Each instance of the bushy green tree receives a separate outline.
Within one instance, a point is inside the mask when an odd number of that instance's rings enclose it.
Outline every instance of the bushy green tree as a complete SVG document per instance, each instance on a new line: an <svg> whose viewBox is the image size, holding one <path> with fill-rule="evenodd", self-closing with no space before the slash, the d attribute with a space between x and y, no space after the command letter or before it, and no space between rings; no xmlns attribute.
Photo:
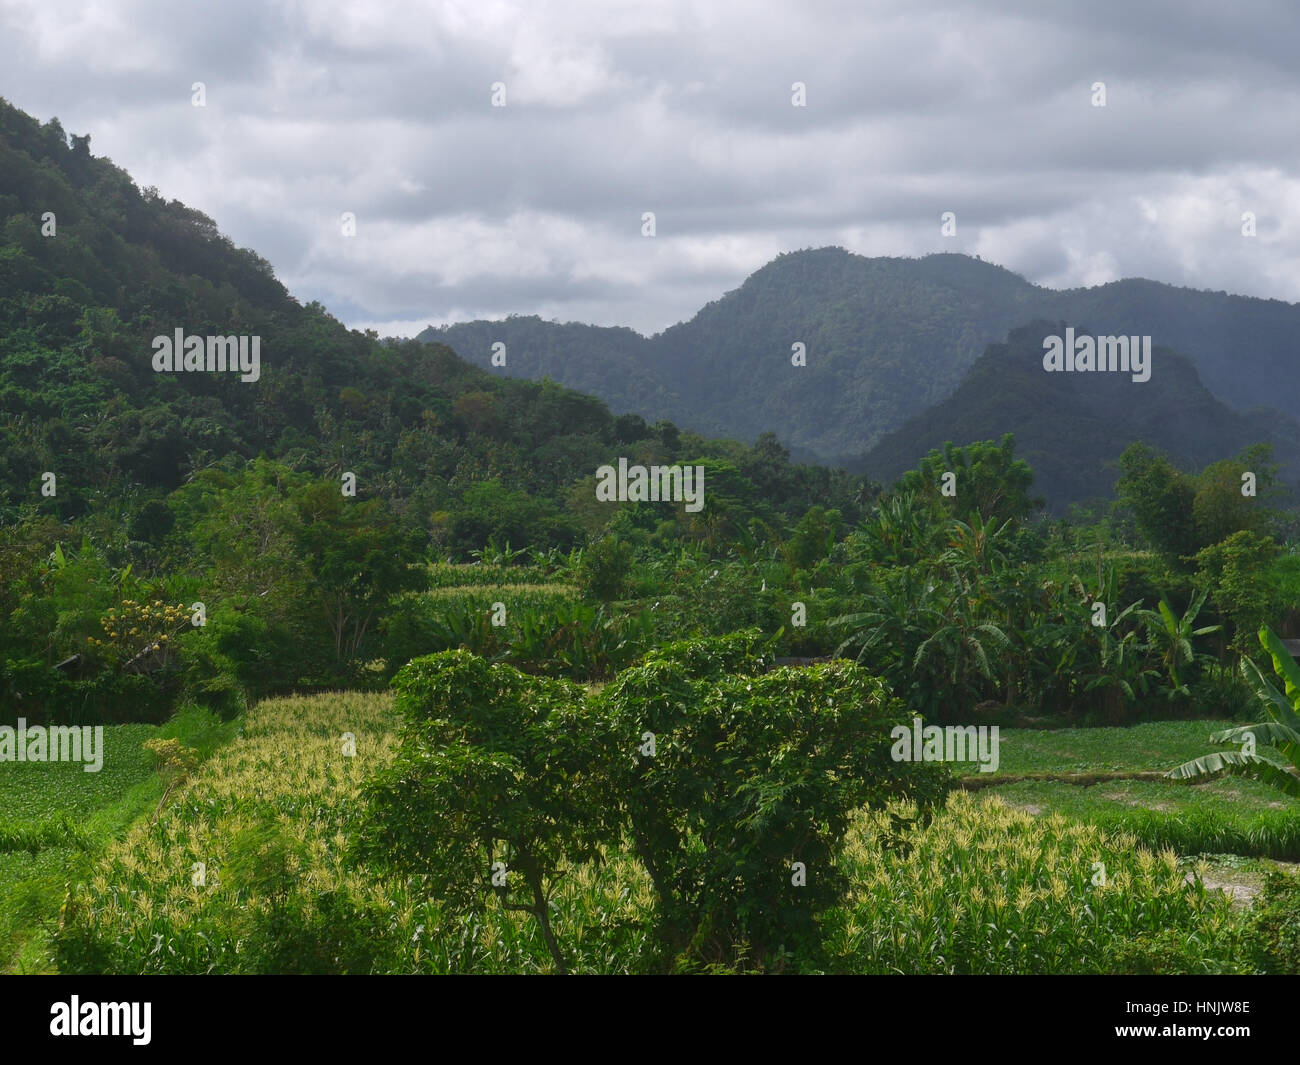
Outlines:
<svg viewBox="0 0 1300 1065"><path fill-rule="evenodd" d="M601 844L611 840L611 810L598 788L603 759L596 731L582 710L580 689L566 682L529 677L505 665L490 665L467 651L449 651L411 661L392 681L404 725L396 760L364 787L365 827L356 838L356 855L378 867L425 878L431 891L453 912L470 911L486 897L495 896L505 909L527 913L535 919L558 972L566 972L567 962L551 920L551 898L566 868L599 858Z"/></svg>
<svg viewBox="0 0 1300 1065"><path fill-rule="evenodd" d="M588 546L584 551L575 572L575 578L584 597L609 602L620 597L632 567L632 551L629 545L613 536L607 536Z"/></svg>
<svg viewBox="0 0 1300 1065"><path fill-rule="evenodd" d="M1121 475L1116 485L1121 502L1133 510L1138 530L1145 540L1174 563L1194 553L1199 547L1193 511L1195 488L1189 477L1147 445L1136 443L1125 450L1120 458Z"/></svg>
<svg viewBox="0 0 1300 1065"><path fill-rule="evenodd" d="M612 793L624 812L632 843L654 886L659 937L663 948L682 963L779 965L782 950L817 950L817 917L842 897L847 885L836 861L853 810L897 796L934 800L945 788L934 766L894 762L890 756L890 727L903 722L903 708L881 681L848 662L751 675L756 634L728 641L700 640L649 655L641 666L624 671L592 700L620 755L611 771Z"/></svg>
<svg viewBox="0 0 1300 1065"><path fill-rule="evenodd" d="M1029 494L1034 473L1025 461L1014 457L1015 443L1013 434L1007 433L999 442L985 441L959 447L947 442L941 450L933 450L922 459L917 469L909 471L900 478L895 491L915 493L954 516L969 522L977 514L987 521L1001 522L1025 517L1043 504ZM955 475L954 495L943 495L944 476L947 472Z"/></svg>

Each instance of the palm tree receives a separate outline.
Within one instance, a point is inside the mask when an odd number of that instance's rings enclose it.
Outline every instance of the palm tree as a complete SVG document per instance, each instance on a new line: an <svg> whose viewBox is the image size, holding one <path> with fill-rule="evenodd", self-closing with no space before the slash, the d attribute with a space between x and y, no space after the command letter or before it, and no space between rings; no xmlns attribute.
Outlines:
<svg viewBox="0 0 1300 1065"><path fill-rule="evenodd" d="M1266 719L1258 723L1224 730L1208 737L1212 743L1243 743L1243 750L1212 753L1185 763L1165 774L1172 779L1210 778L1225 773L1240 773L1254 776L1293 797L1300 797L1300 691L1300 668L1277 636L1264 624L1258 633L1261 643L1272 659L1275 673L1284 683L1284 692L1278 690L1251 659L1243 658L1240 669L1261 702ZM1280 753L1281 757L1256 750L1256 744L1269 745Z"/></svg>

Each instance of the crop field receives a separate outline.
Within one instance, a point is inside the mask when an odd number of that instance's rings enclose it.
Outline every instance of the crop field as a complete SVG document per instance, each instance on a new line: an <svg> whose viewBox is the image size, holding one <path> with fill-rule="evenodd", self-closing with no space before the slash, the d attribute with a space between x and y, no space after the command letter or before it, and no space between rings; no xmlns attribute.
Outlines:
<svg viewBox="0 0 1300 1065"><path fill-rule="evenodd" d="M149 817L166 788L154 767L154 757L142 744L151 739L178 737L201 752L210 750L233 735L234 725L219 723L206 714L183 712L165 727L135 724L104 726L103 764L99 772L85 772L80 762L9 762L0 776L0 943L0 972L33 972L50 971L49 936L56 924L68 885L88 875L99 852L138 819Z"/></svg>
<svg viewBox="0 0 1300 1065"><path fill-rule="evenodd" d="M548 956L533 923L490 902L475 916L446 916L413 879L382 877L349 860L349 836L367 829L355 816L359 784L393 758L399 721L387 694L338 693L266 700L247 714L240 737L217 751L171 799L157 824L147 814L157 795L147 758L122 757L112 790L65 783L46 792L106 836L132 813L145 815L89 870L50 850L51 873L85 875L73 891L57 961L64 971L180 973L225 972L542 972ZM859 814L851 829L843 858L851 894L828 918L826 969L859 972L1103 972L1129 958L1134 942L1167 950L1180 971L1228 971L1232 968L1234 927L1229 897L1187 877L1186 854L1233 841L1216 835L1163 838L1153 828L1165 814L1127 801L1129 795L1179 793L1191 807L1248 832L1281 817L1263 787L1239 780L1200 787L1123 782L1096 788L1044 783L1012 784L974 794L952 793L945 810L913 835L909 848L894 848L883 812ZM621 972L644 943L654 897L640 867L615 851L603 863L575 868L555 899L557 933L570 945L575 972ZM1177 760L1193 749L1207 723L1172 723L1087 731L1091 754L1107 768L1151 767ZM1009 730L1003 748L1037 751L1019 762L1023 768L1092 769L1097 763L1069 755L1058 735ZM148 737L150 730L134 727L116 734L119 753ZM1123 733L1141 737L1126 762ZM1189 931L1177 944L1164 941L1171 927Z"/></svg>

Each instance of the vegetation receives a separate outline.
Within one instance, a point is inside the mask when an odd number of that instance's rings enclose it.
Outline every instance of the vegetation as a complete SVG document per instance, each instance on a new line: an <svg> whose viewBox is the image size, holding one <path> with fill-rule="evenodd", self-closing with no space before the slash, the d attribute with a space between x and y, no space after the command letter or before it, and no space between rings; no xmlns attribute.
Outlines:
<svg viewBox="0 0 1300 1065"><path fill-rule="evenodd" d="M1294 781L1300 674L1278 640L1300 634L1300 554L1284 488L1296 438L1274 416L1229 411L1172 349L1156 349L1158 386L1041 373L1042 320L976 357L985 328L1035 303L1015 277L956 256L870 265L835 250L784 257L695 320L651 340L568 328L565 349L530 349L533 321L498 322L515 371L537 357L588 369L598 341L621 345L627 394L649 394L698 426L755 441L715 439L555 384L494 374L442 346L347 331L318 305L299 306L254 253L233 247L207 218L134 183L53 121L43 126L0 101L0 800L0 932L9 968L80 972L1273 972L1294 965L1287 880L1275 881L1252 915L1196 875L1203 854L1300 858ZM154 373L152 337L257 335L264 361L256 384L226 373ZM900 419L946 391L970 365L959 393L879 443L866 467L886 482L796 461L770 428L803 411L793 446L843 452L862 443L862 410ZM598 499L596 469L620 463L704 468L704 502ZM105 728L103 772L14 753L47 726ZM753 370L723 398L748 404L745 425L725 420L708 383L743 351ZM985 745L994 765L910 743L923 729ZM855 320L864 277L872 300L900 297L914 318ZM793 389L785 350L762 362L775 337L803 337L811 361ZM1268 681L1248 653L1260 629L1285 691ZM1197 758L1210 731L1253 750ZM665 366L679 375L681 404L654 379ZM859 376L863 335L873 340L873 373ZM1205 779L1240 768L1262 779Z"/></svg>
<svg viewBox="0 0 1300 1065"><path fill-rule="evenodd" d="M773 431L804 460L861 462L876 479L891 480L947 438L964 445L1014 432L1038 476L1038 492L1057 508L1108 495L1115 473L1106 467L1132 439L1144 439L1197 466L1235 454L1259 439L1294 440L1300 389L1290 368L1300 312L1294 304L1179 288L1135 278L1069 292L1040 288L1004 268L955 253L910 258L865 257L829 246L783 253L688 320L647 339L627 329L552 322L524 315L427 329L419 339L447 345L485 368L495 342L507 344L508 361L498 374L540 380L548 377L652 421L664 418L748 441ZM1159 346L1151 383L1100 388L1102 402L1080 401L1081 374L1044 375L1039 331L1016 366L996 354L1009 333L1034 320L1109 334L1151 336ZM806 367L791 366L792 342L806 346ZM1235 409L1272 408L1268 415L1236 416L1213 397ZM902 438L877 450L875 446L914 417ZM1300 476L1292 444L1287 455L1292 482Z"/></svg>
<svg viewBox="0 0 1300 1065"><path fill-rule="evenodd" d="M1265 625L1259 632L1260 643L1271 656L1276 674L1285 682L1285 694L1276 689L1251 659L1242 659L1241 671L1256 694L1266 715L1263 721L1216 732L1209 738L1216 743L1243 743L1242 750L1214 753L1185 763L1170 772L1170 777L1181 778L1211 777L1224 772L1247 772L1287 795L1294 797L1300 796L1300 694L1300 668L1271 630Z"/></svg>

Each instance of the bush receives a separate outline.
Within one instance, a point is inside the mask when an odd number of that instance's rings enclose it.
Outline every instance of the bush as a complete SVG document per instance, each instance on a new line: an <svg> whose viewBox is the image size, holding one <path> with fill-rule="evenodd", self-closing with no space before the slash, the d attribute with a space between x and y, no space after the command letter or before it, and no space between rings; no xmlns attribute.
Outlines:
<svg viewBox="0 0 1300 1065"><path fill-rule="evenodd" d="M881 681L847 661L805 669L782 669L760 676L722 676L726 664L753 664L752 634L720 641L701 640L650 656L643 665L625 672L590 701L609 737L609 747L624 752L611 769L611 803L618 803L629 821L633 846L654 885L660 951L679 966L740 965L779 969L795 949L806 963L818 955L817 917L841 899L849 886L836 861L851 812L864 804L908 794L927 804L946 790L946 772L936 764L896 763L890 756L889 728L903 722L903 710Z"/></svg>
<svg viewBox="0 0 1300 1065"><path fill-rule="evenodd" d="M590 545L583 553L575 574L578 585L584 597L606 603L618 599L622 593L632 566L632 549L628 544L614 537L607 537Z"/></svg>
<svg viewBox="0 0 1300 1065"><path fill-rule="evenodd" d="M1262 898L1257 900L1250 921L1250 937L1254 958L1263 972L1273 974L1300 974L1300 878L1274 870L1268 873Z"/></svg>

